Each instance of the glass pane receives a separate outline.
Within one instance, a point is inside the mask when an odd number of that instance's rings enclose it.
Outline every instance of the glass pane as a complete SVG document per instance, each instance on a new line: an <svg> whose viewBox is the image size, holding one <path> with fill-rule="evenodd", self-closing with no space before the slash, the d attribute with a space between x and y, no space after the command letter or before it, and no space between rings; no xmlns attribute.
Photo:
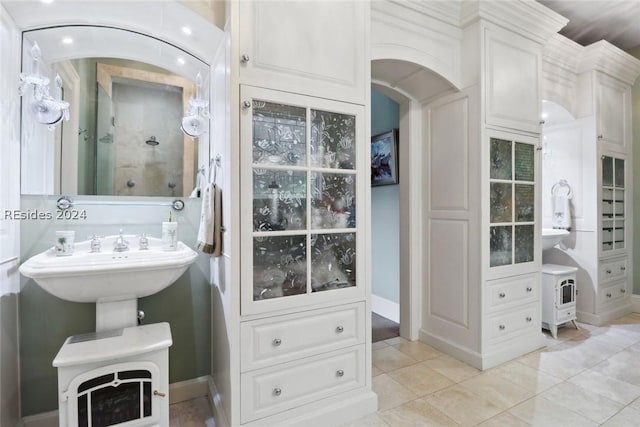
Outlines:
<svg viewBox="0 0 640 427"><path fill-rule="evenodd" d="M306 280L307 276L306 259L306 236L296 236L255 237L253 247L253 280L254 286L253 297L254 301L306 293Z"/></svg>
<svg viewBox="0 0 640 427"><path fill-rule="evenodd" d="M602 156L602 186L613 186L613 158L608 156Z"/></svg>
<svg viewBox="0 0 640 427"><path fill-rule="evenodd" d="M512 222L512 185L504 183L490 183L490 223L508 222Z"/></svg>
<svg viewBox="0 0 640 427"><path fill-rule="evenodd" d="M306 172L286 170L253 169L253 215L254 231L293 230L298 230L306 228Z"/></svg>
<svg viewBox="0 0 640 427"><path fill-rule="evenodd" d="M530 222L534 221L534 185L520 184L515 184L515 222Z"/></svg>
<svg viewBox="0 0 640 427"><path fill-rule="evenodd" d="M355 116L316 110L311 110L311 165L319 167L332 168L351 169L355 169L355 127L356 123Z"/></svg>
<svg viewBox="0 0 640 427"><path fill-rule="evenodd" d="M533 262L534 257L534 225L521 225L519 226L515 226L515 263Z"/></svg>
<svg viewBox="0 0 640 427"><path fill-rule="evenodd" d="M342 174L311 172L311 228L351 228L355 227L355 176L350 174Z"/></svg>
<svg viewBox="0 0 640 427"><path fill-rule="evenodd" d="M257 100L253 100L253 163L272 165L306 165L306 109L304 108L273 103Z"/></svg>
<svg viewBox="0 0 640 427"><path fill-rule="evenodd" d="M116 387L111 386L98 389L91 393L91 425L97 427L104 427L127 422L141 418L140 382L133 382L131 383L123 383Z"/></svg>
<svg viewBox="0 0 640 427"><path fill-rule="evenodd" d="M534 146L531 144L519 143L515 142L515 180L534 182Z"/></svg>
<svg viewBox="0 0 640 427"><path fill-rule="evenodd" d="M624 160L622 159L615 159L615 187L622 188L624 188L624 177L625 171Z"/></svg>
<svg viewBox="0 0 640 427"><path fill-rule="evenodd" d="M508 265L512 263L512 226L497 226L495 227L490 227L490 267L505 265Z"/></svg>
<svg viewBox="0 0 640 427"><path fill-rule="evenodd" d="M495 138L491 138L491 149L490 153L491 159L490 178L495 179L512 179L512 146L511 141L508 141Z"/></svg>
<svg viewBox="0 0 640 427"><path fill-rule="evenodd" d="M312 249L311 262L311 284L313 292L350 287L356 286L356 244L355 233L341 233L337 234L315 234L311 236L311 245Z"/></svg>
<svg viewBox="0 0 640 427"><path fill-rule="evenodd" d="M617 201L615 202L614 213L615 217L620 218L620 217L624 217L624 201Z"/></svg>

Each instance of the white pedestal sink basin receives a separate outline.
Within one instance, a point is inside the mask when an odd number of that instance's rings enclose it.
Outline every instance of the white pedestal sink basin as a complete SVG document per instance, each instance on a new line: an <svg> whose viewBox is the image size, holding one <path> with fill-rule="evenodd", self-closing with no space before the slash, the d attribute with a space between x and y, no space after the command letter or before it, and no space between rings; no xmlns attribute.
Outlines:
<svg viewBox="0 0 640 427"><path fill-rule="evenodd" d="M154 294L174 283L196 259L197 253L182 242L178 242L177 250L169 251L162 250L162 239L148 237L148 249L139 249L139 237L125 234L123 238L129 242L129 249L122 252L113 251L114 243L120 236L108 236L101 240L101 252L91 252L91 241L76 242L72 256L56 256L55 247L32 257L20 266L20 272L25 276L31 278L46 291L62 299L75 302L96 302L96 330L101 331L128 327L137 325L137 299Z"/></svg>
<svg viewBox="0 0 640 427"><path fill-rule="evenodd" d="M568 230L560 229L542 228L542 251L550 249L554 247L558 244L566 237L571 233Z"/></svg>

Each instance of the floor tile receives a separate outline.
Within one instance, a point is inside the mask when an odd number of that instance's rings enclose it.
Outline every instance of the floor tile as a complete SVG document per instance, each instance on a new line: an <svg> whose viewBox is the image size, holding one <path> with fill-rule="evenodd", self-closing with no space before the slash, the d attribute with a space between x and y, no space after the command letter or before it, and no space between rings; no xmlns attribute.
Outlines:
<svg viewBox="0 0 640 427"><path fill-rule="evenodd" d="M409 356L418 361L423 361L443 356L445 354L438 350L428 345L418 341L407 341L396 344L392 344L393 347L405 354Z"/></svg>
<svg viewBox="0 0 640 427"><path fill-rule="evenodd" d="M569 379L568 381L579 386L615 401L622 403L626 405L640 396L640 387L609 377L593 370L589 370L584 372Z"/></svg>
<svg viewBox="0 0 640 427"><path fill-rule="evenodd" d="M636 360L624 361L619 359L623 359L621 358L616 359L613 357L603 361L591 369L591 370L621 381L638 386L640 386L640 355L636 355Z"/></svg>
<svg viewBox="0 0 640 427"><path fill-rule="evenodd" d="M385 372L375 366L372 366L372 377L374 377L383 373Z"/></svg>
<svg viewBox="0 0 640 427"><path fill-rule="evenodd" d="M383 341L389 345L394 345L406 343L411 342L406 339L402 337L395 337Z"/></svg>
<svg viewBox="0 0 640 427"><path fill-rule="evenodd" d="M479 374L481 371L447 355L434 359L432 359L422 362L428 367L447 377L455 382L460 382Z"/></svg>
<svg viewBox="0 0 640 427"><path fill-rule="evenodd" d="M170 405L169 407L170 415L170 427L200 427L204 426L209 427L216 427L208 397L200 397L195 399L190 400Z"/></svg>
<svg viewBox="0 0 640 427"><path fill-rule="evenodd" d="M546 373L543 371L535 369L516 361L507 363L491 370L496 374L534 394L536 394L548 389L562 382L563 380Z"/></svg>
<svg viewBox="0 0 640 427"><path fill-rule="evenodd" d="M536 396L508 410L508 412L523 421L527 422L533 426L548 427L596 427L598 424L581 415L570 410L556 403L550 401L540 396Z"/></svg>
<svg viewBox="0 0 640 427"><path fill-rule="evenodd" d="M378 396L378 411L383 411L400 405L416 398L416 395L408 389L395 381L387 374L383 374L372 378L372 389Z"/></svg>
<svg viewBox="0 0 640 427"><path fill-rule="evenodd" d="M410 390L418 396L424 396L455 384L452 380L430 368L423 363L419 363L414 365L399 369L389 373L390 377Z"/></svg>
<svg viewBox="0 0 640 427"><path fill-rule="evenodd" d="M587 369L587 368L569 359L562 357L558 351L554 351L558 346L549 349L530 353L516 360L534 369L538 369L553 376L564 380L573 376Z"/></svg>
<svg viewBox="0 0 640 427"><path fill-rule="evenodd" d="M477 394L458 384L423 398L427 402L463 426L473 426L489 419L504 411L485 397Z"/></svg>
<svg viewBox="0 0 640 427"><path fill-rule="evenodd" d="M461 386L480 396L482 396L500 408L505 410L531 397L535 394L503 378L498 374L494 372L485 372L459 383Z"/></svg>
<svg viewBox="0 0 640 427"><path fill-rule="evenodd" d="M504 413L499 414L478 425L484 427L528 427L532 425L505 411Z"/></svg>
<svg viewBox="0 0 640 427"><path fill-rule="evenodd" d="M376 412L367 416L361 418L350 423L343 424L338 427L390 427Z"/></svg>
<svg viewBox="0 0 640 427"><path fill-rule="evenodd" d="M430 404L424 399L416 399L395 408L382 412L381 416L388 425L392 427L421 426L457 426L460 425Z"/></svg>
<svg viewBox="0 0 640 427"><path fill-rule="evenodd" d="M568 409L578 413L587 418L598 423L602 423L621 410L624 406L623 404L609 399L594 392L568 382L564 382L542 393L541 396Z"/></svg>
<svg viewBox="0 0 640 427"><path fill-rule="evenodd" d="M383 341L379 341L379 342L372 343L372 351L378 350L384 348L389 347L389 345Z"/></svg>
<svg viewBox="0 0 640 427"><path fill-rule="evenodd" d="M374 366L385 372L389 372L397 369L415 364L416 360L410 357L391 346L387 346L386 348L379 349L372 352L372 362Z"/></svg>
<svg viewBox="0 0 640 427"><path fill-rule="evenodd" d="M628 406L605 422L602 427L637 427L640 423L640 411L630 406Z"/></svg>
<svg viewBox="0 0 640 427"><path fill-rule="evenodd" d="M633 402L628 406L635 408L634 409L640 410L640 398L638 398Z"/></svg>

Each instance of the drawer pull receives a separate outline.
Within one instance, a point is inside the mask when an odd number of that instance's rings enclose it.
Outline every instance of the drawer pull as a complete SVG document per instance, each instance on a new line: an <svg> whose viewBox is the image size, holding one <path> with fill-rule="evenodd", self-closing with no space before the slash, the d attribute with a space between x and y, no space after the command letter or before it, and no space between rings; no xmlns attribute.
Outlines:
<svg viewBox="0 0 640 427"><path fill-rule="evenodd" d="M526 292L532 292L532 288L531 286L527 286L526 288Z"/></svg>
<svg viewBox="0 0 640 427"><path fill-rule="evenodd" d="M506 296L507 295L503 292L500 292L499 294L499 298L505 298Z"/></svg>
<svg viewBox="0 0 640 427"><path fill-rule="evenodd" d="M612 270L610 269L606 269L606 274L611 274L612 272Z"/></svg>
<svg viewBox="0 0 640 427"><path fill-rule="evenodd" d="M336 371L336 376L339 377L343 377L344 375L344 371L340 369Z"/></svg>
<svg viewBox="0 0 640 427"><path fill-rule="evenodd" d="M273 343L273 346L277 346L276 347L281 345L282 344L282 340L278 338L277 338L275 339L274 339L272 343Z"/></svg>
<svg viewBox="0 0 640 427"><path fill-rule="evenodd" d="M166 397L166 394L164 393L159 392L158 390L154 390L153 395L155 396L162 397Z"/></svg>
<svg viewBox="0 0 640 427"><path fill-rule="evenodd" d="M607 295L606 296L609 298L613 297L611 296L613 295L609 292L605 294Z"/></svg>
<svg viewBox="0 0 640 427"><path fill-rule="evenodd" d="M249 62L250 58L248 54L243 54L241 57L241 63L245 63L245 64Z"/></svg>
<svg viewBox="0 0 640 427"><path fill-rule="evenodd" d="M622 271L626 271L626 267L625 266L621 266L620 269Z"/></svg>
<svg viewBox="0 0 640 427"><path fill-rule="evenodd" d="M273 391L273 395L276 396L280 396L282 392L283 391L279 388L275 388Z"/></svg>
<svg viewBox="0 0 640 427"><path fill-rule="evenodd" d="M344 327L342 326L337 326L336 329L336 333L342 333L344 331Z"/></svg>
<svg viewBox="0 0 640 427"><path fill-rule="evenodd" d="M532 317L528 316L527 315L526 320L527 322L531 322L532 321Z"/></svg>
<svg viewBox="0 0 640 427"><path fill-rule="evenodd" d="M502 330L506 329L505 328L505 325L501 324L500 326L499 324L499 329Z"/></svg>
<svg viewBox="0 0 640 427"><path fill-rule="evenodd" d="M625 292L626 294L626 289L621 289L620 292L624 294Z"/></svg>

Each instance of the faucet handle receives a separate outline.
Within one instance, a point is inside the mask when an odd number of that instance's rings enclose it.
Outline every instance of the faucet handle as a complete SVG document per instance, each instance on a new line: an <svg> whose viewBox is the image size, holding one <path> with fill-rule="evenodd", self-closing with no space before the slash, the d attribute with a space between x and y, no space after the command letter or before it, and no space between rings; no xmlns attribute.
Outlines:
<svg viewBox="0 0 640 427"><path fill-rule="evenodd" d="M94 235L91 237L90 248L90 252L95 253L100 252L101 250L101 243L100 239L104 236L100 236L96 234L92 234Z"/></svg>
<svg viewBox="0 0 640 427"><path fill-rule="evenodd" d="M139 237L139 250L147 250L149 246L149 241L146 233L142 233Z"/></svg>

